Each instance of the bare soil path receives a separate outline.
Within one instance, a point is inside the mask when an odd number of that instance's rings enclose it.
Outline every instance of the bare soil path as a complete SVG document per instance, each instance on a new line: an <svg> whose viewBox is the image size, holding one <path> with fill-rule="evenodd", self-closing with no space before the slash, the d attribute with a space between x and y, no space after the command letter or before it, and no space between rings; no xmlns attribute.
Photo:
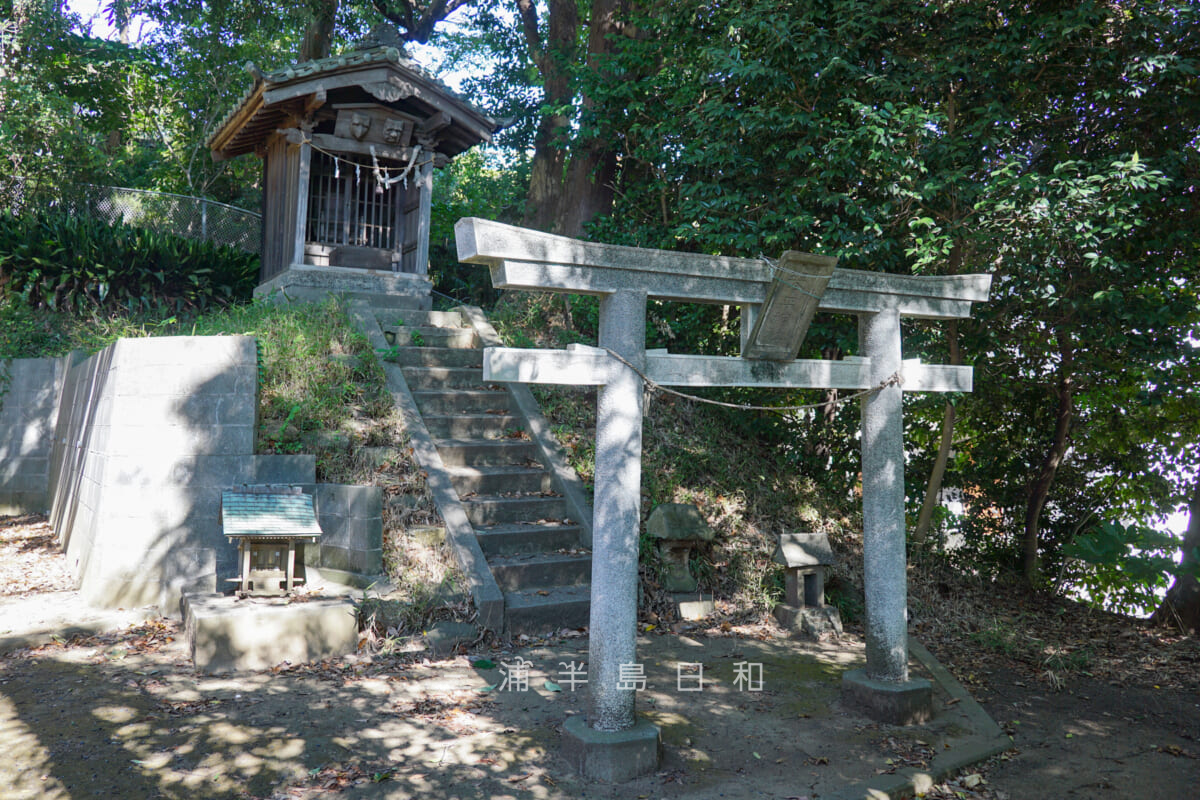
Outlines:
<svg viewBox="0 0 1200 800"><path fill-rule="evenodd" d="M0 796L6 798L447 798L831 798L853 778L922 765L960 733L951 725L919 730L875 726L841 707L836 688L839 672L862 654L853 634L837 644L811 645L809 667L771 668L801 648L776 636L769 626L737 621L668 633L647 631L640 642L651 684L638 706L663 728L667 756L659 774L619 787L582 784L556 753L562 720L583 710L586 694L563 686L560 663L586 658L586 638L574 632L505 649L485 645L438 661L419 649L354 656L318 664L229 677L194 675L176 624L157 619L129 628L0 653ZM993 627L964 632L944 622L922 625L921 637L1014 739L1011 751L934 786L927 798L1192 798L1200 784L1200 650L1192 638L1162 636L1108 620L1067 621L1068 637L1032 626L1044 609L1011 608L993 599L989 611L1028 621L1018 633L1033 641L1091 642L1090 656L1049 662L1032 650L1008 646ZM30 580L16 554L36 553L37 583L20 590L28 599L64 591L66 578L46 578L56 557L52 540L39 541L38 520L0 521L0 588ZM668 670L694 652L718 684L701 695L680 695ZM477 661L511 662L519 656L533 663L528 694L483 689L497 684L500 670ZM740 693L729 684L734 662L765 663L766 692Z"/></svg>

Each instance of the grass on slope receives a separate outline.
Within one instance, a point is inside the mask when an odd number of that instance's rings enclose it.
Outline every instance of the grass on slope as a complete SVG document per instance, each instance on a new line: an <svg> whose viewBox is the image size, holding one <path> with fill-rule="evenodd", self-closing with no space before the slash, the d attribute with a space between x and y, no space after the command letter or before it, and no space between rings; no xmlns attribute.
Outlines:
<svg viewBox="0 0 1200 800"><path fill-rule="evenodd" d="M798 474L790 455L795 443L769 433L773 426L764 424L759 412L733 410L654 393L647 404L643 425L642 532L648 515L659 503L676 502L695 504L717 534L715 541L693 553L692 569L704 595L713 594L729 613L761 616L784 597L784 569L771 561L779 533L826 531L839 552L850 553L861 547L858 503L839 502L815 482ZM594 477L596 389L535 385L534 392L577 474L590 487ZM503 338L516 347L557 347L587 339L578 332L580 319L566 320L561 298L527 295L504 298L490 318ZM643 534L640 544L643 598L642 608L669 621L673 609L660 585L661 563L654 542ZM829 600L839 606L847 622L859 618L862 608L850 559L844 559L827 581Z"/></svg>

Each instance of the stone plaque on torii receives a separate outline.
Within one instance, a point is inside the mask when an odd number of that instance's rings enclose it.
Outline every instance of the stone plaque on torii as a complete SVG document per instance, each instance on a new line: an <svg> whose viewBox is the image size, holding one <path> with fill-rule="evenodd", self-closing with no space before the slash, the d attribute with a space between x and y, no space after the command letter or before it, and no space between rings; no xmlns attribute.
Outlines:
<svg viewBox="0 0 1200 800"><path fill-rule="evenodd" d="M987 300L991 276L920 277L833 268L834 259L790 252L775 266L763 260L708 256L584 242L474 218L464 218L455 225L459 260L488 266L494 288L595 295L600 299L599 348L577 346L563 350L488 348L484 351L484 381L598 386L589 663L590 702L587 718L571 717L563 728L566 754L587 776L622 781L657 768L658 729L634 715L634 690L618 689L621 665L636 663L636 598L644 376L662 386L798 388L873 390L862 397L862 480L867 667L844 678L845 695L879 719L908 723L929 714L929 682L909 677L903 466L902 391L972 391L972 367L902 362L900 317L941 319L968 318L972 303ZM648 299L738 305L743 309L742 357L671 354L645 350L646 303ZM857 315L861 358L843 361L794 359L815 310Z"/></svg>

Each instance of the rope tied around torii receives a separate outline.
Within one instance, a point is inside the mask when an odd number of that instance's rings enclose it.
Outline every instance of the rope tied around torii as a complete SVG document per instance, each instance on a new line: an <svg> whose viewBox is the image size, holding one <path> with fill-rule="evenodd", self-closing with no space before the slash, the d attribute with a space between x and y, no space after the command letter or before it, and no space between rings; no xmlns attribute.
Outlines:
<svg viewBox="0 0 1200 800"><path fill-rule="evenodd" d="M837 406L857 399L875 394L890 386L903 384L903 375L901 370L896 371L875 386L852 394L819 403L791 406L763 406L723 402L681 392L662 385L650 378L645 372L617 353L609 348L600 347L617 361L635 372L645 383L650 390L672 395L695 402L739 410L756 411L786 412L816 410L832 406Z"/></svg>

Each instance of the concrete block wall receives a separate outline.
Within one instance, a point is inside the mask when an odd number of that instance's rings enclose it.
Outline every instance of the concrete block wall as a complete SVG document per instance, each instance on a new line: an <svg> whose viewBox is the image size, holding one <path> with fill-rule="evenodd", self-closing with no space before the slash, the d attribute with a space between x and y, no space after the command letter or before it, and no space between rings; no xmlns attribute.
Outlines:
<svg viewBox="0 0 1200 800"><path fill-rule="evenodd" d="M71 357L67 365L51 460L52 522L87 600L101 606L156 605L173 611L183 591L215 591L236 573L235 549L224 540L218 523L221 490L244 483L311 483L316 469L311 457L254 456L257 375L256 344L249 336L125 339L88 358Z"/></svg>
<svg viewBox="0 0 1200 800"><path fill-rule="evenodd" d="M326 574L349 573L360 576L377 576L383 574L382 545L382 487L330 484L317 484L304 490L313 492L316 512L323 536L317 545L305 545L305 566L314 567Z"/></svg>
<svg viewBox="0 0 1200 800"><path fill-rule="evenodd" d="M0 515L31 513L45 513L49 507L49 482L52 440L63 373L63 365L59 359L18 359L0 363Z"/></svg>
<svg viewBox="0 0 1200 800"><path fill-rule="evenodd" d="M237 572L236 548L222 536L219 520L221 490L247 484L297 484L314 495L324 539L307 550L304 561L338 580L382 574L382 489L315 483L315 459L309 455L254 455L257 401L257 349L252 337L125 338L93 356L77 352L61 359L33 359L8 362L9 388L0 411L0 513L47 512L85 598L94 605L116 607L157 605L166 613L175 611L182 593L224 591Z"/></svg>

